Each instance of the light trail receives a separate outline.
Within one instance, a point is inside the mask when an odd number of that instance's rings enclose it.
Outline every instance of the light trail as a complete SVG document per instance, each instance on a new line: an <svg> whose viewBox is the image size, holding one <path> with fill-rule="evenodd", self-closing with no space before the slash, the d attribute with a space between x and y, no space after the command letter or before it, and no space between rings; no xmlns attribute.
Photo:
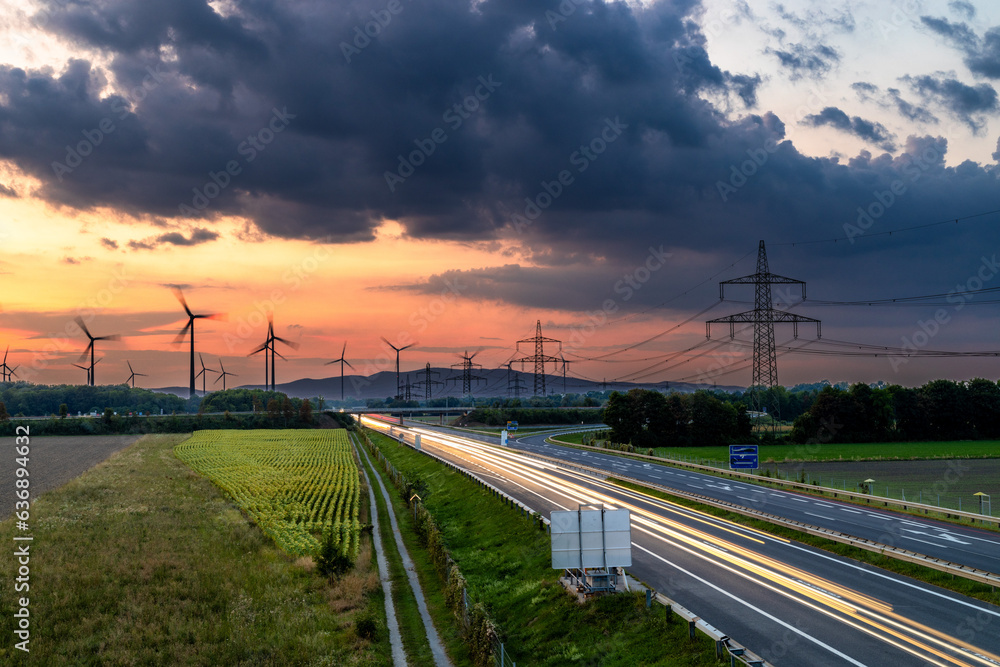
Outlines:
<svg viewBox="0 0 1000 667"><path fill-rule="evenodd" d="M610 509L625 508L630 511L634 531L708 563L796 603L938 667L995 667L1000 665L1000 657L946 633L899 614L888 603L754 550L762 546L790 547L812 554L813 552L784 539L651 496L607 483L602 479L468 439L422 428L405 429L362 417L364 423L383 433L392 428L402 436L420 434L422 447L430 445L442 453L457 457L502 478L506 482L559 508L601 503ZM854 664L863 665L808 634L783 622L785 627ZM648 545L633 540L633 546L668 562ZM1000 614L940 594L932 593L999 617ZM726 591L726 595L763 613L749 602ZM924 588L907 584L925 593Z"/></svg>

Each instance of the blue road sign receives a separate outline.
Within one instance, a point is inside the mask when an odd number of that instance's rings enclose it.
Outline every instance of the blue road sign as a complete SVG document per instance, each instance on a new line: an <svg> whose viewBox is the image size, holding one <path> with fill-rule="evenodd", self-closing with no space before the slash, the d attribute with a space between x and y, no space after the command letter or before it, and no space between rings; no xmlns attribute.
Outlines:
<svg viewBox="0 0 1000 667"><path fill-rule="evenodd" d="M518 428L518 422L516 421L507 421L507 430L512 432L517 430Z"/></svg>
<svg viewBox="0 0 1000 667"><path fill-rule="evenodd" d="M730 469L759 469L758 445L730 445Z"/></svg>

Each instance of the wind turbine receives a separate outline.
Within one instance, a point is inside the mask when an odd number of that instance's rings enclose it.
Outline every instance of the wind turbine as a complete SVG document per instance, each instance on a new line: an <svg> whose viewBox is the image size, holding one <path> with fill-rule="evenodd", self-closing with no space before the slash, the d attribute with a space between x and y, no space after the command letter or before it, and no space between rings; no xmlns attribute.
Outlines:
<svg viewBox="0 0 1000 667"><path fill-rule="evenodd" d="M132 388L135 388L135 378L138 376L147 376L146 374L136 373L129 363L131 362L127 360L127 364L129 368L131 375L126 381L126 386L130 381L132 384Z"/></svg>
<svg viewBox="0 0 1000 667"><path fill-rule="evenodd" d="M199 359L201 366L201 371L195 376L203 378L203 395L207 395L206 383L207 377L207 372L212 372L219 373L219 371L210 368L206 368L201 353L199 353Z"/></svg>
<svg viewBox="0 0 1000 667"><path fill-rule="evenodd" d="M385 337L381 337L383 341L393 349L396 353L396 383L397 387L396 398L400 398L400 387L399 376L400 372L399 363L399 356L400 352L413 346L416 343L414 343L398 348L388 341Z"/></svg>
<svg viewBox="0 0 1000 667"><path fill-rule="evenodd" d="M95 351L95 343L100 340L117 341L121 340L121 336L116 334L104 336L96 337L91 334L87 328L82 318L78 316L74 319L78 325L87 336L89 340L88 346L78 360L79 361L84 360L89 352L91 361L90 366L90 386L95 386L95 380L94 367L96 362L94 361Z"/></svg>
<svg viewBox="0 0 1000 667"><path fill-rule="evenodd" d="M275 367L276 363L275 356L285 359L286 358L275 350L275 342L281 342L289 347L296 350L300 347L299 343L285 339L274 334L273 321L273 314L270 314L268 318L269 322L267 338L261 346L248 355L248 357L263 351L265 355L265 390L267 390L267 384L268 380L267 375L267 354L269 350L271 354L270 367L270 391L276 391L275 374Z"/></svg>
<svg viewBox="0 0 1000 667"><path fill-rule="evenodd" d="M214 384L217 384L221 378L223 384L223 390L226 391L226 384L225 380L226 376L238 376L238 374L227 372L225 369L221 357L219 360L220 366L222 370L219 374L219 378L217 378Z"/></svg>
<svg viewBox="0 0 1000 667"><path fill-rule="evenodd" d="M325 366L339 362L341 365L341 400L344 401L344 364L351 367L353 371L355 369L350 363L346 361L345 355L346 349L346 341L345 341L340 358L332 361L326 362Z"/></svg>
<svg viewBox="0 0 1000 667"><path fill-rule="evenodd" d="M79 368L87 372L87 386L91 385L92 374L92 369L89 367L73 363L72 366ZM99 363L103 358L95 360L94 364Z"/></svg>
<svg viewBox="0 0 1000 667"><path fill-rule="evenodd" d="M0 376L3 382L10 382L10 379L17 367L12 368L8 366L6 362L9 350L9 345L8 345L4 355L2 365L0 365Z"/></svg>
<svg viewBox="0 0 1000 667"><path fill-rule="evenodd" d="M174 294L184 308L188 318L188 322L175 339L173 344L178 344L182 342L189 329L190 329L190 373L189 396L194 396L196 392L195 385L195 358L194 360L195 348L194 323L196 319L216 319L219 314L196 314L191 311L182 292L179 287L174 287Z"/></svg>

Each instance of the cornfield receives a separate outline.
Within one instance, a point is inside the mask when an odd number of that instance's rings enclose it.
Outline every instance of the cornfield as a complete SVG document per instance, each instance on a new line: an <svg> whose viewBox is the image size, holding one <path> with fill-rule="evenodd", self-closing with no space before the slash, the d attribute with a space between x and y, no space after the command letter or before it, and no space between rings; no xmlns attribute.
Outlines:
<svg viewBox="0 0 1000 667"><path fill-rule="evenodd" d="M282 550L292 555L318 555L320 548L320 540L325 531L331 530L341 552L356 559L359 545L359 477L346 432L342 430L217 430L198 431L188 440L175 447L175 455L193 469L209 478L239 505Z"/></svg>

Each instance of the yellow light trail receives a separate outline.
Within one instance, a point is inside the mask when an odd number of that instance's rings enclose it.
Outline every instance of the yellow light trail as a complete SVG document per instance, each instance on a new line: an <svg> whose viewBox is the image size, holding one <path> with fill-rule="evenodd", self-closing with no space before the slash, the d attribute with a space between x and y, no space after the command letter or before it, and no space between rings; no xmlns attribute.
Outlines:
<svg viewBox="0 0 1000 667"><path fill-rule="evenodd" d="M678 522L637 505L550 474L549 469L580 479L621 496L651 504L760 545L766 542L741 532L751 529L681 506L546 463L488 445L424 429L411 429L421 435L422 441L444 447L487 469L522 478L566 499L589 504L602 503L612 508L629 508L637 530L697 557L707 560L737 575L920 658L939 666L975 667L966 660L982 665L1000 665L1000 657L895 613L892 606L882 601L724 539ZM753 530L770 541L788 543L783 539ZM367 419L381 431L389 427ZM941 663L928 657L928 653L949 662ZM962 660L943 651L965 654Z"/></svg>

